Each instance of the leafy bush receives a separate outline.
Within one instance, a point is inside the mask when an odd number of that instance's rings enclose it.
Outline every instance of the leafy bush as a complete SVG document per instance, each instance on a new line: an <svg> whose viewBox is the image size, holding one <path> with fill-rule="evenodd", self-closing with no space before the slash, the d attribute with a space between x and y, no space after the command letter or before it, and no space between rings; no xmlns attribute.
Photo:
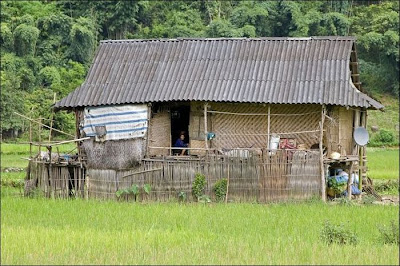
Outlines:
<svg viewBox="0 0 400 266"><path fill-rule="evenodd" d="M382 225L378 226L378 229L380 233L380 237L379 237L383 244L394 244L399 245L399 224L392 220L390 224L391 225Z"/></svg>
<svg viewBox="0 0 400 266"><path fill-rule="evenodd" d="M178 193L178 197L179 201L186 201L187 196L185 191L181 191Z"/></svg>
<svg viewBox="0 0 400 266"><path fill-rule="evenodd" d="M150 184L145 184L143 188L144 192L148 195L149 195L152 189Z"/></svg>
<svg viewBox="0 0 400 266"><path fill-rule="evenodd" d="M393 144L395 140L395 138L394 133L388 130L384 129L380 129L380 131L375 135L374 136L371 141L373 143L389 144Z"/></svg>
<svg viewBox="0 0 400 266"><path fill-rule="evenodd" d="M132 194L134 195L134 199L135 201L137 200L137 196L140 194L139 187L138 185L134 184L130 187L132 188L125 189L121 189L116 192L117 199L118 198L119 198L123 195L127 195Z"/></svg>
<svg viewBox="0 0 400 266"><path fill-rule="evenodd" d="M195 175L195 179L192 185L192 192L194 197L198 200L204 194L204 190L206 185L206 181L205 176L199 173L198 173Z"/></svg>
<svg viewBox="0 0 400 266"><path fill-rule="evenodd" d="M225 178L221 178L223 179L219 179L214 185L213 190L216 196L217 201L222 201L225 199L227 191L227 179Z"/></svg>
<svg viewBox="0 0 400 266"><path fill-rule="evenodd" d="M339 244L341 245L346 244L350 244L354 245L358 244L358 239L356 235L349 229L345 228L344 224L336 225L331 224L327 219L324 223L321 233L320 237L322 241L329 245L334 244Z"/></svg>

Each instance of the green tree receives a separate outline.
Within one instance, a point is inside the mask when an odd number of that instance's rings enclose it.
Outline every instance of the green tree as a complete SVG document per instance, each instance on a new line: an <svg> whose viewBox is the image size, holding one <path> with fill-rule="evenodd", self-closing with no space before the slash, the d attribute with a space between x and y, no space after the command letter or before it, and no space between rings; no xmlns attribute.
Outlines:
<svg viewBox="0 0 400 266"><path fill-rule="evenodd" d="M94 33L95 29L93 24L91 20L86 18L82 17L78 19L72 26L70 33L71 44L68 52L71 58L75 61L82 63L89 63L92 58L95 46L95 35Z"/></svg>
<svg viewBox="0 0 400 266"><path fill-rule="evenodd" d="M39 35L39 31L36 27L29 25L23 23L16 27L14 33L14 42L16 54L19 56L29 55L33 55L35 52L36 45Z"/></svg>

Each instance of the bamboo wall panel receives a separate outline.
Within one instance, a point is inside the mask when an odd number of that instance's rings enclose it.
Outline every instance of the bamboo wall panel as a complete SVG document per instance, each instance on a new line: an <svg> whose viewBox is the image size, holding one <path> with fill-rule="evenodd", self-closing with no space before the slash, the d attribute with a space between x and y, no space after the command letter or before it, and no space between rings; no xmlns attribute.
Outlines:
<svg viewBox="0 0 400 266"><path fill-rule="evenodd" d="M225 148L263 148L267 147L267 132L268 120L267 116L244 116L225 114L214 114L209 115L211 116L212 131L216 134L216 138L211 141L212 147L220 149ZM318 105L291 105L277 104L271 106L271 118L270 133L287 133L294 132L318 130L318 124L320 120L320 111L321 107ZM210 103L210 110L217 111L237 113L267 114L267 105L258 104L228 103ZM313 144L318 142L318 132L313 133L287 134L281 134L281 138L295 138L298 144L302 143L309 147Z"/></svg>
<svg viewBox="0 0 400 266"><path fill-rule="evenodd" d="M335 106L331 107L327 114L330 118L331 119L326 119L324 125L324 129L326 130L326 134L324 134L324 144L327 148L327 153L328 155L332 153L333 152L340 152L339 145L340 144L339 139L339 121L340 123L339 114L339 107Z"/></svg>
<svg viewBox="0 0 400 266"><path fill-rule="evenodd" d="M339 110L339 127L340 137L339 141L342 148L342 152L347 154L351 154L353 150L353 145L352 147L353 139L353 110L349 109L348 111L345 107L340 107Z"/></svg>
<svg viewBox="0 0 400 266"><path fill-rule="evenodd" d="M165 109L160 112L153 115L150 121L150 133L149 146L166 147L170 147L171 143L171 126L170 113ZM149 156L162 155L168 155L169 151L165 149L149 149Z"/></svg>

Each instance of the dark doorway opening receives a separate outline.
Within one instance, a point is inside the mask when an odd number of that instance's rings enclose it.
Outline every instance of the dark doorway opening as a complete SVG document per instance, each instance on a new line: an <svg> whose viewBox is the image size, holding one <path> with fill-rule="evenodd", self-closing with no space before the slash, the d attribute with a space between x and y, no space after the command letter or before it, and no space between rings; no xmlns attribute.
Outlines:
<svg viewBox="0 0 400 266"><path fill-rule="evenodd" d="M171 107L171 135L172 145L173 147L176 141L180 136L181 132L183 132L185 137L184 141L185 143L189 143L189 135L188 131L189 127L190 107L191 106L179 106L175 107ZM173 150L173 153L176 153L178 151ZM187 152L184 154L188 154Z"/></svg>

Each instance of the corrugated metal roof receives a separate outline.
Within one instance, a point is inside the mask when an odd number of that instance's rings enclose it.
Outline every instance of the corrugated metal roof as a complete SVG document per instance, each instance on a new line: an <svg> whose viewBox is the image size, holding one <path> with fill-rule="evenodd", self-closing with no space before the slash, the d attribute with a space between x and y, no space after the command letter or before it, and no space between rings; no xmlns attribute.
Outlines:
<svg viewBox="0 0 400 266"><path fill-rule="evenodd" d="M203 101L300 104L305 103L341 105L381 109L382 105L357 89L351 81L350 56L355 37L309 37L307 38L250 38L186 39L135 40L117 40L101 41L95 58L84 83L66 97L55 104L55 109L61 109L85 106L172 101Z"/></svg>

